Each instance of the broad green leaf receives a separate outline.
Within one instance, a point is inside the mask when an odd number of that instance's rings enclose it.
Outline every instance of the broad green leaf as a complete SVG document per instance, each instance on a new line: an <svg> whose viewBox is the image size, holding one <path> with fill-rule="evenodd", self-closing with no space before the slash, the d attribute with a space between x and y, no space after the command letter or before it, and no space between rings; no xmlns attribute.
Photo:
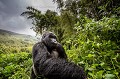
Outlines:
<svg viewBox="0 0 120 79"><path fill-rule="evenodd" d="M115 77L115 75L111 74L106 74L105 77L105 79L114 79Z"/></svg>

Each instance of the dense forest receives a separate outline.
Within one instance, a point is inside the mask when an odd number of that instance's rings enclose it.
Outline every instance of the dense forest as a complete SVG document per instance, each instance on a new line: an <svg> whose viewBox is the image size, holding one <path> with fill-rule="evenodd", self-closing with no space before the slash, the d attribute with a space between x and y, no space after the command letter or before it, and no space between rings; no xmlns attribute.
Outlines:
<svg viewBox="0 0 120 79"><path fill-rule="evenodd" d="M53 0L53 2L57 4L59 11L60 12L56 12L49 10L48 10L44 13L43 13L37 9L31 6L27 7L25 12L21 13L21 16L23 16L31 20L33 25L35 25L31 28L39 35L43 34L44 31L50 31L56 34L60 43L63 45L66 52L68 56L69 61L71 61L75 63L79 66L79 65L83 67L87 75L88 79L120 79L120 1L118 0ZM12 49L11 46L5 44L8 44L6 41L1 45L0 46L0 79L29 79L30 75L30 70L32 65L31 52L31 48L33 44L33 43L29 45L29 44L22 43L16 44L19 46L13 46L15 50L10 50L8 49ZM26 48L21 50L20 51L21 48ZM12 39L11 42L13 42ZM5 37L0 37L3 38Z"/></svg>

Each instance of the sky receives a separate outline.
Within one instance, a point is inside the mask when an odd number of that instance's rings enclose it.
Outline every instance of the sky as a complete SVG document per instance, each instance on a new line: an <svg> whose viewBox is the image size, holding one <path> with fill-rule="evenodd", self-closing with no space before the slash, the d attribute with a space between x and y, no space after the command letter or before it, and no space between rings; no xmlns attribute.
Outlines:
<svg viewBox="0 0 120 79"><path fill-rule="evenodd" d="M23 34L31 35L35 36L37 34L31 29L30 28L34 25L32 25L30 20L29 20L23 16L20 16L22 12L26 11L26 7L29 6L31 6L43 12L44 12L48 9L55 11L57 11L57 6L56 4L51 1L53 0L0 0L0 29L2 29L18 33Z"/></svg>

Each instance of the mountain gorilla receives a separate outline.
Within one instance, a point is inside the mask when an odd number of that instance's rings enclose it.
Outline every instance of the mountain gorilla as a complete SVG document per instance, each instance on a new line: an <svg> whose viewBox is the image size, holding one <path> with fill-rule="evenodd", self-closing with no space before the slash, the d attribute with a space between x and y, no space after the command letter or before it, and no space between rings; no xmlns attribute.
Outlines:
<svg viewBox="0 0 120 79"><path fill-rule="evenodd" d="M86 79L85 73L84 72L82 68L78 66L73 63L67 61L67 56L64 49L61 44L57 42L57 38L56 37L53 33L49 32L45 32L47 33L44 33L42 37L41 42L36 43L33 47L32 55L33 57L33 63L31 75L31 79L43 79L44 77L48 79Z"/></svg>

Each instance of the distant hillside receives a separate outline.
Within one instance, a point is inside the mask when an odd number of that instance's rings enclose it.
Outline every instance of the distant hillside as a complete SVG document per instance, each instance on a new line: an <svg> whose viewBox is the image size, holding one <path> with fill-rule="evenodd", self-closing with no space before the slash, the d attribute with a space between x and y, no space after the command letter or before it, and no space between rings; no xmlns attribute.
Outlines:
<svg viewBox="0 0 120 79"><path fill-rule="evenodd" d="M1 29L0 30L0 36L1 34L4 35L8 35L6 34L11 35L20 35L20 34L13 32Z"/></svg>
<svg viewBox="0 0 120 79"><path fill-rule="evenodd" d="M9 31L0 29L0 44L8 45L13 46L24 46L34 44L36 41L37 43L37 38L33 36L29 35L21 34Z"/></svg>

